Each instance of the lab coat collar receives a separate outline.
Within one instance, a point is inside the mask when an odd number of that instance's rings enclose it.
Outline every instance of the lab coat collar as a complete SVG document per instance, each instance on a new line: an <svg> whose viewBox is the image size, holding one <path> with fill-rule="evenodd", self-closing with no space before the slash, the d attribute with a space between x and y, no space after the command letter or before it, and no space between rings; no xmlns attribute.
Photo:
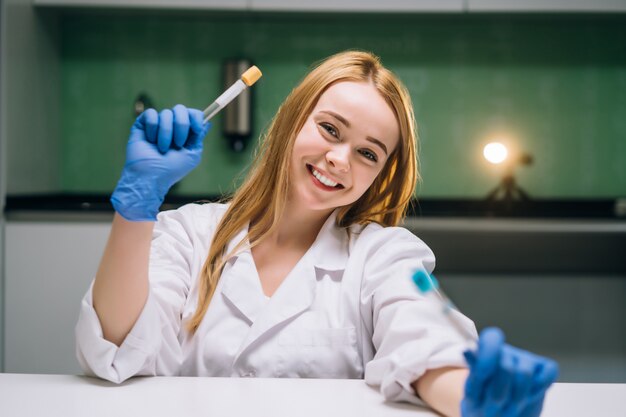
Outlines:
<svg viewBox="0 0 626 417"><path fill-rule="evenodd" d="M337 210L335 210L330 215L321 228L315 241L310 249L312 256L316 268L328 271L335 271L344 270L348 259L348 233L346 228L336 226Z"/></svg>
<svg viewBox="0 0 626 417"><path fill-rule="evenodd" d="M311 257L316 268L328 271L336 271L345 269L348 257L348 229L336 226L337 210L334 210L325 222L320 230L316 239L307 253L313 252ZM227 246L226 254L229 254L239 242L243 240L247 234L249 229L249 224L245 224L247 225L233 237ZM233 256L229 261L231 265L235 264L240 256L245 253L251 253L248 248L244 248L244 250Z"/></svg>

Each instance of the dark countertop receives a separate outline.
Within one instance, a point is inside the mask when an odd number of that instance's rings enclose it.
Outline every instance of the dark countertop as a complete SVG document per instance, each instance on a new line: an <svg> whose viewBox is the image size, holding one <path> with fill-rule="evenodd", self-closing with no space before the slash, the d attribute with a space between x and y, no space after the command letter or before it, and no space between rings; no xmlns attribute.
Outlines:
<svg viewBox="0 0 626 417"><path fill-rule="evenodd" d="M603 219L626 220L626 199L535 199L528 201L517 201L510 203L499 201L494 202L483 199L442 199L424 198L414 202L408 214L412 217L460 217L483 218L532 218ZM19 195L8 195L6 199L5 213L9 215L19 211L40 212L69 212L82 213L89 212L112 213L113 209L109 201L109 195L101 194L91 194L51 193L49 194ZM176 208L188 203L202 201L214 202L219 200L219 196L180 196L174 195L166 197L162 210Z"/></svg>

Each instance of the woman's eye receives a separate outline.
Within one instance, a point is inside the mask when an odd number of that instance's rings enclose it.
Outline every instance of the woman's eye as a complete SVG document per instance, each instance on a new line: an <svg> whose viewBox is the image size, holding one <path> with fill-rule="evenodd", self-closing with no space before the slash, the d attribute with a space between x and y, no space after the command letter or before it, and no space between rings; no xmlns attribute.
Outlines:
<svg viewBox="0 0 626 417"><path fill-rule="evenodd" d="M325 131L331 135L336 138L338 138L338 133L336 129L331 124L325 123L320 123L320 125Z"/></svg>
<svg viewBox="0 0 626 417"><path fill-rule="evenodd" d="M364 157L374 162L377 162L378 160L377 155L371 151L366 149L358 151L364 156Z"/></svg>

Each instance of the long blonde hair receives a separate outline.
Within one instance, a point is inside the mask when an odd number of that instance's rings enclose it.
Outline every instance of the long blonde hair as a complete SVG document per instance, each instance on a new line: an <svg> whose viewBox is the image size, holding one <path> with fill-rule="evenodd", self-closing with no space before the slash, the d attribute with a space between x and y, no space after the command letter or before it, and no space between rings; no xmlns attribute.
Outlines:
<svg viewBox="0 0 626 417"><path fill-rule="evenodd" d="M290 159L295 139L322 94L331 84L341 81L370 82L386 101L394 112L399 124L400 136L399 144L389 157L384 167L367 191L353 204L339 208L337 214L337 225L344 227L353 224L364 224L375 222L385 226L396 226L404 217L419 178L417 159L417 136L412 104L406 88L392 72L383 67L378 57L368 52L356 51L346 51L332 56L319 63L292 91L280 107L263 137L250 172L244 182L232 197L231 202L217 228L200 277L198 307L187 325L189 331L196 332L208 308L226 261L244 247L246 240L252 248L277 227L287 200L289 185ZM229 253L225 253L230 240L249 223L247 236Z"/></svg>

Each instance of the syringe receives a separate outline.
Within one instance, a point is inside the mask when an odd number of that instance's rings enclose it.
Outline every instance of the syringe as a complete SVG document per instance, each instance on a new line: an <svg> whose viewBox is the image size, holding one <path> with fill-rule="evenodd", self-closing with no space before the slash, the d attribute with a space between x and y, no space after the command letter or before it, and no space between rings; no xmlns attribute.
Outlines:
<svg viewBox="0 0 626 417"><path fill-rule="evenodd" d="M454 314L453 310L459 311L449 298L444 293L439 287L439 284L436 278L432 274L430 275L422 269L418 269L412 276L413 281L423 295L439 304L442 308L442 312L465 340L474 344L477 342L476 336L467 329L456 314Z"/></svg>
<svg viewBox="0 0 626 417"><path fill-rule="evenodd" d="M261 71L255 66L253 66L244 72L240 79L238 80L222 94L211 104L204 110L204 123L208 122L210 119L235 98L248 87L252 86L262 75Z"/></svg>

